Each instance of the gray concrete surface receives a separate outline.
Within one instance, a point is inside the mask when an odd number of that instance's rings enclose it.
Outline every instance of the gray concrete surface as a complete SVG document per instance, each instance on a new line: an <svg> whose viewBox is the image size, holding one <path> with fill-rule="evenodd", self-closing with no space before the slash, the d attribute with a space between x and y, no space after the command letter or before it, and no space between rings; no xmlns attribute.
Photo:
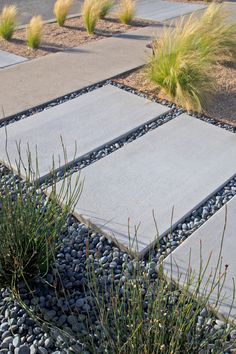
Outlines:
<svg viewBox="0 0 236 354"><path fill-rule="evenodd" d="M154 210L159 236L164 235L171 226L172 211L174 207L172 225L176 224L214 192L227 180L235 174L236 152L236 135L187 115L182 115L138 139L119 150L87 167L82 171L85 181L83 193L74 211L77 217L117 241L121 248L129 248L135 252L137 244L140 257L150 248L158 236L156 230L152 212ZM135 236L135 228L138 224L137 243L131 244L129 240L133 240ZM129 227L130 233L130 239L128 235L128 221L130 217ZM72 178L77 178L75 173Z"/></svg>
<svg viewBox="0 0 236 354"><path fill-rule="evenodd" d="M66 149L68 162L77 159L83 155L88 153L128 132L168 111L168 107L158 104L132 94L110 85L108 85L62 104L39 113L8 126L7 131L8 155L14 167L16 168L15 160L19 161L19 156L17 148L17 144L21 146L21 157L26 166L27 164L27 149L29 148L32 158L32 162L35 171L36 155L36 145L39 165L39 172L41 177L49 173L52 166L52 156L54 156L56 168L64 164L64 157L61 136ZM0 159L7 161L7 156L5 150L5 130L3 127L0 131ZM77 151L75 148L75 142L77 146Z"/></svg>
<svg viewBox="0 0 236 354"><path fill-rule="evenodd" d="M200 10L206 8L206 5L200 4L196 4L183 2L183 3L179 2L156 0L138 0L136 10L136 17L148 20L163 21L168 20L191 13L191 12Z"/></svg>
<svg viewBox="0 0 236 354"><path fill-rule="evenodd" d="M185 241L169 256L164 261L164 271L166 276L182 286L187 275L190 270L189 265L190 263L192 274L197 282L201 264L204 269L207 263L210 258L209 264L203 278L200 290L203 296L212 284L214 274L216 273L216 269L218 269L217 274L223 274L225 271L225 266L228 265L226 277L222 276L220 284L224 283L222 292L220 293L219 306L215 307L217 297L219 294L215 288L209 299L209 303L216 311L220 317L227 318L232 305L230 319L235 322L236 318L236 300L234 299L234 291L233 278L235 281L236 273L235 251L236 247L236 196L231 201L227 203L227 208L223 207L202 226L196 231ZM221 268L216 265L220 257L222 257L222 264ZM223 242L222 252L220 255L221 245L222 240ZM194 291L194 282L190 290ZM219 275L216 275L216 281L219 279ZM208 281L211 274L211 282ZM224 227L226 225L225 234ZM202 258L202 263L199 259ZM225 223L226 218L227 222Z"/></svg>
<svg viewBox="0 0 236 354"><path fill-rule="evenodd" d="M133 69L146 63L150 50L145 47L152 37L158 35L163 30L162 26L151 27L143 28L111 38L106 38L98 41L92 42L69 51L46 56L20 64L16 67L12 67L5 69L0 72L0 106L4 106L5 115L9 116L69 93L104 80L129 70Z"/></svg>
<svg viewBox="0 0 236 354"><path fill-rule="evenodd" d="M21 56L20 56L10 53L0 50L0 69L16 64L26 61L27 59Z"/></svg>
<svg viewBox="0 0 236 354"><path fill-rule="evenodd" d="M161 21L188 13L202 7L202 5L197 4L177 3L159 0L138 0L136 4L137 10L137 17L148 19ZM53 8L55 1L56 0L0 0L0 12L4 5L15 4L18 9L18 24L21 25L27 24L33 15L37 15L40 14L44 20L54 19ZM76 14L80 13L83 0L74 0L74 3L70 12L70 14ZM115 0L115 2L119 3L119 0ZM116 7L113 12L116 13Z"/></svg>

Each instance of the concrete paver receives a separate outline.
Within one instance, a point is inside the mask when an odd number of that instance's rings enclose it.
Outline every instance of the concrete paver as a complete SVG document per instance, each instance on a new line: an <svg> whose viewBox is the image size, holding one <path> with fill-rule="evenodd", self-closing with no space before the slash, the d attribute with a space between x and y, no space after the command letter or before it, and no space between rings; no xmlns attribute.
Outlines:
<svg viewBox="0 0 236 354"><path fill-rule="evenodd" d="M173 226L180 221L234 175L236 159L236 135L187 115L182 115L134 141L121 149L85 168L81 173L85 178L85 182L82 195L75 209L75 213L78 218L98 229L108 236L116 240L121 248L130 248L134 252L137 245L140 256L146 252L156 240L157 234L152 212L154 210L159 236L163 236L170 228L173 208L174 212L172 223ZM137 242L131 243L135 236L135 229L138 225ZM128 234L128 221L130 217L129 232ZM71 179L76 178L76 173Z"/></svg>
<svg viewBox="0 0 236 354"><path fill-rule="evenodd" d="M68 163L92 151L140 126L166 112L170 110L168 107L155 103L110 85L107 85L59 105L7 126L7 133L8 155L12 164L16 168L14 161L20 160L16 144L20 144L22 161L27 165L27 149L29 148L32 158L32 162L35 171L36 155L36 144L40 177L47 175L52 167L52 156L54 156L56 168L64 164L64 157L61 137L66 148ZM0 159L7 161L7 156L5 150L5 141L6 133L4 127L0 131ZM75 141L77 146L75 150Z"/></svg>
<svg viewBox="0 0 236 354"><path fill-rule="evenodd" d="M0 69L3 68L16 64L23 62L27 60L27 58L10 53L0 50Z"/></svg>
<svg viewBox="0 0 236 354"><path fill-rule="evenodd" d="M219 274L223 274L227 266L227 275L222 277L220 284L223 284L223 289L220 294L219 303L217 310L219 317L228 318L229 310L231 309L230 319L235 322L236 318L236 301L234 298L234 290L233 277L235 280L236 274L235 249L236 247L236 196L232 200L227 203L227 208L223 207L185 241L169 256L164 261L164 271L166 276L179 284L180 286L184 284L184 280L189 271L189 265L190 263L192 274L197 282L201 266L205 268L209 259L209 264L204 275L200 289L201 293L204 294L208 288L212 285L213 277L217 270L216 282L219 278ZM218 294L218 286L212 293L209 299L210 306L215 307ZM216 265L221 256L222 265L221 268ZM220 255L221 245L222 240L223 242L222 252ZM194 291L194 282L190 290Z"/></svg>

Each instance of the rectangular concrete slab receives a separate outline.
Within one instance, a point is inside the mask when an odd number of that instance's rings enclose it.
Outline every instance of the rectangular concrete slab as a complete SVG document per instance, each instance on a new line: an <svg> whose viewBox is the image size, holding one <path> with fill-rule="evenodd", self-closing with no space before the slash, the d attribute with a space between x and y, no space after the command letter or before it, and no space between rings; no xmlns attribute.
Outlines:
<svg viewBox="0 0 236 354"><path fill-rule="evenodd" d="M136 17L148 20L163 21L167 20L181 16L206 8L206 5L196 4L192 4L177 2L179 3L159 0L138 0L136 8Z"/></svg>
<svg viewBox="0 0 236 354"><path fill-rule="evenodd" d="M183 114L100 160L82 170L82 175L85 179L82 195L75 209L75 216L117 241L120 247L136 252L141 256L148 250L158 237L162 236L170 229L171 225L175 225L230 178L234 175L236 162L236 135L192 117ZM154 211L158 232L157 231L153 216ZM137 235L137 242L131 243ZM75 173L72 177L72 183L76 175ZM173 209L174 207L173 219L171 222Z"/></svg>
<svg viewBox="0 0 236 354"><path fill-rule="evenodd" d="M32 161L35 170L36 152L37 145L37 155L39 163L39 172L42 177L48 174L52 165L52 157L54 156L56 168L64 164L64 157L61 137L66 149L68 162L78 158L110 142L166 112L168 112L169 108L140 97L111 85L107 85L59 105L7 126L7 137L8 153L11 163L16 166L15 161L19 161L19 156L17 147L20 143L22 159L25 164L27 163L27 154L28 146L32 156ZM4 127L0 131L0 160L7 160L7 155L5 149L6 133Z"/></svg>
<svg viewBox="0 0 236 354"><path fill-rule="evenodd" d="M164 261L164 271L167 277L178 283L182 286L189 271L189 263L192 271L197 280L200 269L200 255L201 255L203 269L210 258L209 264L203 278L200 290L202 293L210 287L207 285L209 277L212 273L211 280L217 269L217 274L219 274L219 269L217 263L219 259L219 255L222 259L221 274L223 274L227 264L227 275L220 280L223 285L223 289L220 295L220 303L217 309L218 315L226 319L232 306L230 319L235 322L236 318L236 301L234 298L234 287L233 280L236 276L236 264L235 260L236 240L236 196L232 200L227 203L226 207L223 207L185 241L169 256ZM215 307L218 292L215 288L209 299L209 304ZM223 240L222 254L220 255L221 245ZM193 285L191 290L195 289Z"/></svg>
<svg viewBox="0 0 236 354"><path fill-rule="evenodd" d="M26 61L28 59L21 56L16 55L11 53L0 50L0 68L8 67L9 66Z"/></svg>

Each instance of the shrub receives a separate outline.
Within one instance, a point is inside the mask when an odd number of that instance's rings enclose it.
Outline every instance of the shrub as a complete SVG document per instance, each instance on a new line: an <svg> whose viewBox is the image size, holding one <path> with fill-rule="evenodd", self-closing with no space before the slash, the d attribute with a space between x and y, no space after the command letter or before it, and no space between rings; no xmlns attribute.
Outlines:
<svg viewBox="0 0 236 354"><path fill-rule="evenodd" d="M63 26L67 17L71 7L73 3L73 0L57 0L55 3L54 8L54 12L56 19L57 22L59 26Z"/></svg>
<svg viewBox="0 0 236 354"><path fill-rule="evenodd" d="M135 1L133 0L121 0L119 8L117 15L121 23L128 24L132 21L135 15Z"/></svg>
<svg viewBox="0 0 236 354"><path fill-rule="evenodd" d="M11 39L13 34L15 30L16 24L16 19L17 11L16 6L12 5L8 6L6 6L4 7L0 16L0 34L4 39L9 40Z"/></svg>
<svg viewBox="0 0 236 354"><path fill-rule="evenodd" d="M47 272L54 255L59 235L65 224L69 214L80 193L79 183L76 183L75 189L71 189L70 185L70 181L64 179L63 186L60 190L56 190L56 183L52 184L50 197L47 197L43 192L39 190L39 185L27 173L27 180L23 181L13 175L12 171L5 169L3 174L0 177L0 241L1 245L0 250L0 287L7 287L16 290L18 282L23 280L27 285L29 281L38 276L44 276ZM65 204L63 208L59 207L59 203L63 194ZM28 171L32 170L29 164Z"/></svg>
<svg viewBox="0 0 236 354"><path fill-rule="evenodd" d="M99 17L100 19L104 19L107 15L113 6L113 1L109 0L96 0L99 2L100 10Z"/></svg>
<svg viewBox="0 0 236 354"><path fill-rule="evenodd" d="M100 15L101 9L100 4L98 1L94 0L84 0L84 2L82 8L82 16L85 27L87 31L90 35L94 34L94 31L98 20Z"/></svg>
<svg viewBox="0 0 236 354"><path fill-rule="evenodd" d="M33 49L37 49L39 46L41 42L42 38L42 34L43 22L41 16L33 16L27 28L27 43L29 47Z"/></svg>
<svg viewBox="0 0 236 354"><path fill-rule="evenodd" d="M207 105L211 94L214 89L214 79L212 73L212 66L219 60L224 57L231 58L235 55L236 37L236 26L226 24L221 5L211 4L206 12L201 19L195 19L192 15L186 23L182 20L173 28L165 29L162 37L154 43L153 57L151 59L148 71L148 76L160 89L166 95L177 103L183 106L188 110L192 110L201 112L203 105Z"/></svg>

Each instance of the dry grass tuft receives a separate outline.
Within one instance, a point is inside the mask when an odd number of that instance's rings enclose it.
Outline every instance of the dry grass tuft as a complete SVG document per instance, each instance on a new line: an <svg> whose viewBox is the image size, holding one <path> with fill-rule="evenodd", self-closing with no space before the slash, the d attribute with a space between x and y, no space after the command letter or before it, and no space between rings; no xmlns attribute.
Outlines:
<svg viewBox="0 0 236 354"><path fill-rule="evenodd" d="M16 23L17 9L15 5L11 5L9 6L5 6L2 11L0 15L0 36L4 38L5 40L9 40L11 39L16 27Z"/></svg>
<svg viewBox="0 0 236 354"><path fill-rule="evenodd" d="M55 3L54 8L54 12L56 19L57 22L59 26L63 26L70 10L73 3L73 0L57 0Z"/></svg>
<svg viewBox="0 0 236 354"><path fill-rule="evenodd" d="M182 19L174 28L169 28L164 31L163 36L154 43L154 54L150 62L148 73L150 80L156 84L164 94L168 96L173 101L189 110L201 112L203 107L208 105L215 87L214 77L210 74L212 67L219 61L225 59L235 60L236 46L236 25L229 25L226 21L226 16L223 12L222 6L214 3L209 6L202 19L197 19L192 16L185 23Z"/></svg>
<svg viewBox="0 0 236 354"><path fill-rule="evenodd" d="M101 7L99 1L93 0L84 0L84 2L82 8L82 16L85 28L90 35L94 34L95 28L98 20L100 16L101 11Z"/></svg>
<svg viewBox="0 0 236 354"><path fill-rule="evenodd" d="M100 8L100 12L99 17L100 19L104 19L108 14L112 8L114 4L113 1L109 0L97 0L99 4Z"/></svg>
<svg viewBox="0 0 236 354"><path fill-rule="evenodd" d="M128 24L134 19L135 13L135 1L133 0L121 0L117 16L121 23Z"/></svg>
<svg viewBox="0 0 236 354"><path fill-rule="evenodd" d="M27 28L27 43L29 47L33 49L37 49L39 46L41 42L42 38L42 34L43 24L42 17L40 16L33 16Z"/></svg>

